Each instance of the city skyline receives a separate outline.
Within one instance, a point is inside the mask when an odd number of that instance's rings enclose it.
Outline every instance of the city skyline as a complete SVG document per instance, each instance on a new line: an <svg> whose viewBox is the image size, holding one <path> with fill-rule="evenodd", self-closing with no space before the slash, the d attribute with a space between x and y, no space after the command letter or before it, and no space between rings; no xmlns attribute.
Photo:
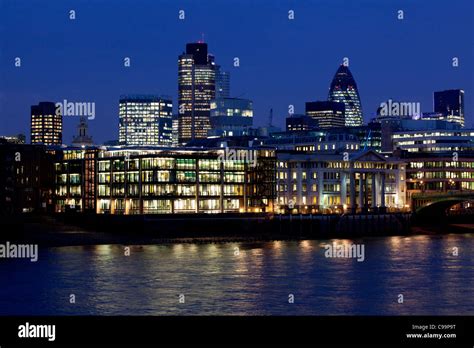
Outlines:
<svg viewBox="0 0 474 348"><path fill-rule="evenodd" d="M466 320L474 311L471 281L474 277L474 71L474 0L271 0L136 0L0 0L0 272L9 284L0 288L0 315L6 322L0 333L6 344L79 343L167 343L221 343L208 328L212 327L236 344L281 342L298 346L302 335L294 335L303 323L320 329L312 335L321 343L445 343L451 346L472 341ZM258 334L266 323L285 333L271 340ZM346 334L333 336L325 334L335 327ZM90 331L77 337L79 326Z"/></svg>
<svg viewBox="0 0 474 348"><path fill-rule="evenodd" d="M237 34L233 28L223 38L216 25L204 24L213 14L207 14L190 2L183 2L182 7L185 11L185 19L181 22L178 17L181 4L172 5L166 4L162 12L167 26L179 30L162 41L172 44L165 49L146 49L137 45L148 37L152 28L140 22L135 33L147 29L147 35L125 49L105 47L84 32L85 28L80 23L86 19L89 25L97 20L89 18L90 8L84 4L77 5L77 16L75 20L68 19L68 10L72 6L52 4L52 16L65 16L61 26L67 33L59 33L57 29L44 24L44 30L34 35L28 30L17 31L9 16L5 21L11 35L4 43L4 53L1 57L3 82L0 88L0 110L5 120L0 127L2 134L28 133L29 107L42 101L60 101L67 99L72 101L95 102L97 106L97 117L89 123L90 134L98 144L118 137L119 97L123 94L146 94L171 95L173 102L173 113L177 114L177 57L182 53L184 44L202 39L202 35L223 71L229 71L232 79L232 96L254 100L254 126L262 126L268 123L270 109L274 110L274 124L283 128L289 105L294 105L296 114L303 113L305 102L312 100L326 100L332 78L345 57L349 57L349 66L357 81L364 113L364 124L374 117L378 106L390 98L403 101L420 101L423 111L433 111L433 92L459 88L466 91L465 109L467 129L473 126L473 101L469 96L472 89L472 68L467 64L473 53L461 45L456 46L459 67L452 67L451 60L454 55L450 52L434 58L429 54L440 50L428 47L433 38L418 44L420 55L431 59L411 58L399 50L385 50L387 43L375 39L378 49L388 53L381 56L367 47L379 34L353 39L361 45L356 48L354 42L346 42L344 47L338 47L328 40L321 39L321 45L326 45L325 54L316 55L308 45L301 45L294 35L308 28L305 38L309 39L316 28L308 27L312 23L309 13L316 14L316 3L296 5L286 1L279 7L268 7L268 14L264 4L253 5L246 20L252 24L241 36L239 40L232 40ZM403 32L409 29L422 36L429 34L426 28L431 22L423 22L422 11L436 17L443 10L449 23L451 11L458 11L467 21L457 20L457 30L468 24L469 12L460 9L473 6L465 2L456 2L447 11L437 2L411 8L409 3L401 2L399 6L377 5L375 10L384 24L379 30L389 30L392 36L399 35L395 42L409 46L409 42L402 41ZM35 43L30 39L45 33L61 39L64 45L54 45L44 56L25 53L24 45L9 40L16 37L23 38L34 49ZM367 33L368 28L351 16L360 9L324 2L328 16L342 10L348 25L355 24L354 31ZM258 17L262 21L270 19L281 22L283 36L277 38L258 26ZM70 143L75 135L79 117L64 117L64 143ZM79 52L83 44L95 45L98 55L88 55L84 51L81 56L66 55L58 63L59 53ZM447 24L437 38L457 39ZM132 17L146 16L145 7L132 8ZM127 28L119 28L118 32L103 31L113 40L119 40L120 33ZM404 8L406 19L397 19L397 7ZM49 81L48 88L40 88L33 81ZM263 42L280 44L256 46L257 40L266 37ZM13 59L18 56L22 59L22 67L15 67ZM295 10L295 20L288 20L288 9ZM68 35L77 41L77 45L66 44ZM123 67L124 57L130 57L130 67ZM265 59L270 54L278 56L272 63ZM240 67L233 67L235 57L239 58ZM2 16L8 13L9 6L7 2ZM145 53L157 58L154 63ZM293 83L278 83L279 78ZM38 64L46 67L38 72ZM292 55L290 47L298 49ZM384 74L380 83L381 68ZM227 14L233 19L237 14ZM105 10L99 6L99 14ZM364 6L364 11L373 11ZM290 55L295 62L289 62ZM110 48L114 53L105 52ZM307 55L301 49L309 51Z"/></svg>

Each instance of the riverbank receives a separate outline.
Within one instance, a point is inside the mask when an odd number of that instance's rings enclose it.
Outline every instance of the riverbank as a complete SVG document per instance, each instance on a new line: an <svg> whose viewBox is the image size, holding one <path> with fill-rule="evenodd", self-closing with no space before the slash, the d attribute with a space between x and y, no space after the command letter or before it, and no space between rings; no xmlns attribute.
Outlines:
<svg viewBox="0 0 474 348"><path fill-rule="evenodd" d="M309 239L302 236L279 233L272 235L260 232L257 232L251 235L247 233L238 234L228 233L228 231L222 235L205 236L204 233L194 237L185 235L174 237L167 232L165 236L161 236L150 233L140 233L139 231L119 230L112 232L109 228L104 231L92 230L89 228L68 224L47 216L42 216L28 219L22 222L18 221L6 225L2 223L2 233L0 241L9 241L21 243L32 243L50 247L67 246L92 245L110 245L114 244L127 245L144 245L165 244L188 243L202 244L215 243L244 242L251 242L281 240L296 240Z"/></svg>
<svg viewBox="0 0 474 348"><path fill-rule="evenodd" d="M204 244L209 243L250 242L284 240L311 240L337 238L353 238L394 235L426 235L456 233L474 233L474 224L458 224L410 226L409 221L398 215L374 215L320 216L314 217L295 215L280 216L256 215L243 218L234 216L217 218L209 215L183 219L183 217L170 216L160 219L156 217L141 220L136 218L119 217L101 217L92 220L77 216L72 217L43 215L39 216L24 216L12 220L4 219L0 225L2 232L0 240L33 243L45 246L68 246L113 244L134 245L189 243Z"/></svg>

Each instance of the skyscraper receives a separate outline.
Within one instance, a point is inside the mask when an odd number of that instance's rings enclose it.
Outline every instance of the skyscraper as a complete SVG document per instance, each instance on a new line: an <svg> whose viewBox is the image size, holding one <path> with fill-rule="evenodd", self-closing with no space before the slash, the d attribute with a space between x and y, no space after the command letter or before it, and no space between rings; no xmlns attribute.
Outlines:
<svg viewBox="0 0 474 348"><path fill-rule="evenodd" d="M136 145L140 146L151 145L158 145L171 146L172 142L172 98L149 95L132 95L130 96L123 96L120 98L119 111L119 143L122 145Z"/></svg>
<svg viewBox="0 0 474 348"><path fill-rule="evenodd" d="M455 89L453 90L449 90L434 92L434 112L439 113L443 115L447 121L452 122L458 123L464 128L464 91L460 89Z"/></svg>
<svg viewBox="0 0 474 348"><path fill-rule="evenodd" d="M306 102L306 115L311 117L316 120L317 120L319 128L326 129L328 128L343 127L348 124L345 121L345 104L341 102L321 101L317 101L313 102Z"/></svg>
<svg viewBox="0 0 474 348"><path fill-rule="evenodd" d="M363 124L363 119L362 108L356 82L355 81L349 69L346 65L342 64L338 69L331 83L329 93L328 100L334 102L341 102L345 104L345 126L359 126Z"/></svg>
<svg viewBox="0 0 474 348"><path fill-rule="evenodd" d="M215 99L228 98L230 97L230 73L226 71L223 71L219 65L216 65L216 92Z"/></svg>
<svg viewBox="0 0 474 348"><path fill-rule="evenodd" d="M179 56L178 63L178 113L179 143L183 144L195 139L206 138L210 129L210 101L215 98L215 91L216 77L214 57L208 54L208 47L206 43L199 42L186 44L186 52Z"/></svg>
<svg viewBox="0 0 474 348"><path fill-rule="evenodd" d="M41 102L37 105L31 106L31 144L58 145L62 145L62 114L56 112L56 106L54 102Z"/></svg>

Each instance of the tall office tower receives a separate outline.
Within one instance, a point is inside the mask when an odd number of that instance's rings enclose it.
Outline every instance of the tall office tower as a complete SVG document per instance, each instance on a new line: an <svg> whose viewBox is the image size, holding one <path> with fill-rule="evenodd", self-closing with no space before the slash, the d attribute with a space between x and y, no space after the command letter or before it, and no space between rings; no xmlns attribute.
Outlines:
<svg viewBox="0 0 474 348"><path fill-rule="evenodd" d="M348 67L342 64L337 71L331 83L328 100L335 102L341 102L345 104L345 126L359 126L363 124L362 108L358 91L357 85Z"/></svg>
<svg viewBox="0 0 474 348"><path fill-rule="evenodd" d="M434 112L443 114L446 118L447 121L452 122L458 123L464 128L464 91L460 89L455 89L453 90L449 90L434 92Z"/></svg>
<svg viewBox="0 0 474 348"><path fill-rule="evenodd" d="M178 63L178 111L179 143L183 144L195 139L206 138L210 129L210 101L215 98L215 68L214 57L208 54L208 48L206 43L199 42L186 44L186 52L179 56Z"/></svg>
<svg viewBox="0 0 474 348"><path fill-rule="evenodd" d="M215 99L228 98L230 97L230 72L224 71L223 71L219 65L216 65L216 84Z"/></svg>
<svg viewBox="0 0 474 348"><path fill-rule="evenodd" d="M313 102L306 102L306 115L309 116L318 121L319 128L323 129L340 127L344 127L347 123L345 117L345 104L340 102L322 101L317 101Z"/></svg>
<svg viewBox="0 0 474 348"><path fill-rule="evenodd" d="M58 112L56 115L56 106L54 102L41 102L37 105L31 106L31 144L58 145L62 145L62 115Z"/></svg>
<svg viewBox="0 0 474 348"><path fill-rule="evenodd" d="M119 106L119 143L122 145L135 145L139 146L154 145L171 146L172 142L172 102L171 98L151 95L131 95L129 96L121 96Z"/></svg>
<svg viewBox="0 0 474 348"><path fill-rule="evenodd" d="M211 123L211 129L208 134L211 136L237 136L248 135L248 129L253 125L253 105L252 100L236 98L219 98L211 101L210 107L211 111L210 121Z"/></svg>

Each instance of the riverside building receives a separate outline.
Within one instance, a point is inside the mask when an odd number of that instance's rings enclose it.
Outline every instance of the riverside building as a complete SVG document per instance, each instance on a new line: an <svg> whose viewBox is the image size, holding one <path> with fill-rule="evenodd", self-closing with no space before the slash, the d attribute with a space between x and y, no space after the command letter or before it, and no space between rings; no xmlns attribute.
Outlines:
<svg viewBox="0 0 474 348"><path fill-rule="evenodd" d="M267 148L212 148L206 149L184 148L164 148L112 147L114 148L62 149L57 151L55 165L55 212L70 210L82 212L94 212L100 214L140 214L262 212L272 212L275 195L275 151Z"/></svg>
<svg viewBox="0 0 474 348"><path fill-rule="evenodd" d="M463 192L474 191L474 151L444 152L430 153L412 152L402 151L401 156L407 164L407 182L408 198L417 193L432 193Z"/></svg>
<svg viewBox="0 0 474 348"><path fill-rule="evenodd" d="M408 209L405 199L406 189L405 176L406 166L404 162L398 159L385 157L371 150L365 152L333 154L302 153L295 151L277 151L277 204L276 211L283 213L287 212L300 213L333 213L375 211L398 210Z"/></svg>

